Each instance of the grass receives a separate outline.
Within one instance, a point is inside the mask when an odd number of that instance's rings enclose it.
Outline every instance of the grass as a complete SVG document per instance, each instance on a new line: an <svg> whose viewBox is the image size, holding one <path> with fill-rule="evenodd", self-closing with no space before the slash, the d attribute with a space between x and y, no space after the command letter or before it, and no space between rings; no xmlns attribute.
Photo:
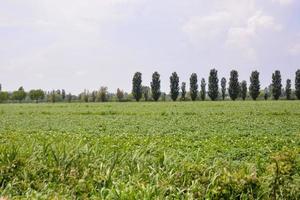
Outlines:
<svg viewBox="0 0 300 200"><path fill-rule="evenodd" d="M300 199L300 102L294 101L232 102L121 103L87 104L11 104L0 105L0 196L5 196L10 198L67 199L179 199Z"/></svg>

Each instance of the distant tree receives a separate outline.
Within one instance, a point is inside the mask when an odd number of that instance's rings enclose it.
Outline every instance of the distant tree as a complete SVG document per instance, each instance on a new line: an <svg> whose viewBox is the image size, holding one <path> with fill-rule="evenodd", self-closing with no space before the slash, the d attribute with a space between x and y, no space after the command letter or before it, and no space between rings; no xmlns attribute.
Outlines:
<svg viewBox="0 0 300 200"><path fill-rule="evenodd" d="M296 96L300 101L300 70L299 68L296 72L295 83L295 92Z"/></svg>
<svg viewBox="0 0 300 200"><path fill-rule="evenodd" d="M221 87L222 95L222 99L225 100L226 90L226 82L227 82L225 77L224 76L221 80Z"/></svg>
<svg viewBox="0 0 300 200"><path fill-rule="evenodd" d="M25 92L23 87L20 87L18 90L13 92L12 97L13 100L16 100L20 102L26 98L26 92Z"/></svg>
<svg viewBox="0 0 300 200"><path fill-rule="evenodd" d="M246 81L242 81L241 84L241 88L240 86L241 90L241 96L243 100L245 100L247 96L247 82Z"/></svg>
<svg viewBox="0 0 300 200"><path fill-rule="evenodd" d="M208 86L208 95L211 99L211 100L215 101L218 97L219 93L219 88L218 83L219 85L218 73L217 75L218 71L216 69L212 69L210 72Z"/></svg>
<svg viewBox="0 0 300 200"><path fill-rule="evenodd" d="M142 74L140 72L136 72L134 75L132 82L132 92L133 96L137 102L141 99L142 95Z"/></svg>
<svg viewBox="0 0 300 200"><path fill-rule="evenodd" d="M82 102L88 102L89 95L89 91L85 89L84 90L80 95L79 98Z"/></svg>
<svg viewBox="0 0 300 200"><path fill-rule="evenodd" d="M166 96L167 96L165 92L162 92L161 96L162 98L161 99L162 101L166 101Z"/></svg>
<svg viewBox="0 0 300 200"><path fill-rule="evenodd" d="M239 95L240 87L238 79L238 72L236 70L232 70L230 74L229 84L229 88L228 91L230 98L234 101L236 100Z"/></svg>
<svg viewBox="0 0 300 200"><path fill-rule="evenodd" d="M57 95L61 95L61 91L58 89L57 88L56 93Z"/></svg>
<svg viewBox="0 0 300 200"><path fill-rule="evenodd" d="M90 100L88 101L92 102L96 102L97 96L97 91L92 91L90 98Z"/></svg>
<svg viewBox="0 0 300 200"><path fill-rule="evenodd" d="M64 101L66 97L66 93L64 89L62 89L62 93L61 94L63 102Z"/></svg>
<svg viewBox="0 0 300 200"><path fill-rule="evenodd" d="M2 91L0 91L0 103L7 101L9 99L9 95L8 92Z"/></svg>
<svg viewBox="0 0 300 200"><path fill-rule="evenodd" d="M117 90L117 94L116 94L119 102L123 101L124 97L124 92L118 88Z"/></svg>
<svg viewBox="0 0 300 200"><path fill-rule="evenodd" d="M108 101L108 88L103 86L102 86L97 93L97 97L96 98L98 102L104 102Z"/></svg>
<svg viewBox="0 0 300 200"><path fill-rule="evenodd" d="M255 100L256 100L260 93L260 88L259 73L258 71L254 71L251 73L250 80L250 84L249 89L250 95L254 101Z"/></svg>
<svg viewBox="0 0 300 200"><path fill-rule="evenodd" d="M142 91L145 101L148 101L149 100L150 92L150 88L147 86L142 86Z"/></svg>
<svg viewBox="0 0 300 200"><path fill-rule="evenodd" d="M197 75L196 73L192 73L190 77L190 94L192 101L195 101L197 97L198 93L198 84Z"/></svg>
<svg viewBox="0 0 300 200"><path fill-rule="evenodd" d="M154 72L152 76L152 82L150 83L151 85L151 89L152 97L154 101L158 101L159 97L160 98L161 95L160 86L161 88L160 84L161 80L160 82L160 74L158 72Z"/></svg>
<svg viewBox="0 0 300 200"><path fill-rule="evenodd" d="M181 87L181 100L185 101L186 97L186 83L184 82L182 82Z"/></svg>
<svg viewBox="0 0 300 200"><path fill-rule="evenodd" d="M269 96L269 88L267 86L264 90L264 99L267 100Z"/></svg>
<svg viewBox="0 0 300 200"><path fill-rule="evenodd" d="M70 104L72 100L72 94L70 92L66 97L67 100Z"/></svg>
<svg viewBox="0 0 300 200"><path fill-rule="evenodd" d="M282 91L281 88L282 90L281 78L281 74L279 70L277 70L273 73L272 78L272 93L275 100L278 100L280 96Z"/></svg>
<svg viewBox="0 0 300 200"><path fill-rule="evenodd" d="M291 80L289 79L287 79L286 83L286 87L285 91L287 99L288 100L292 99L291 98L291 91L292 93L291 88Z"/></svg>
<svg viewBox="0 0 300 200"><path fill-rule="evenodd" d="M201 79L201 84L200 97L202 101L204 101L206 97L206 83L204 78Z"/></svg>
<svg viewBox="0 0 300 200"><path fill-rule="evenodd" d="M36 89L38 90L30 90L29 95L29 96L31 100L35 100L37 104L39 102L37 101L44 99L45 95L44 91L40 89Z"/></svg>
<svg viewBox="0 0 300 200"><path fill-rule="evenodd" d="M173 72L171 76L170 77L170 87L171 99L174 101L176 101L179 94L179 78L176 72Z"/></svg>
<svg viewBox="0 0 300 200"><path fill-rule="evenodd" d="M2 85L0 83L0 93L2 90Z"/></svg>

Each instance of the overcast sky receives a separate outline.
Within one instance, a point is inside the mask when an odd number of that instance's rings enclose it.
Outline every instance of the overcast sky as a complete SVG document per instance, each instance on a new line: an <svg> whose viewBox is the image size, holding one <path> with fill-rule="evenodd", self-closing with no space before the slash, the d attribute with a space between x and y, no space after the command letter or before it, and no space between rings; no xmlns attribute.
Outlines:
<svg viewBox="0 0 300 200"><path fill-rule="evenodd" d="M101 86L108 86L110 91L115 91L118 87L127 91L131 91L131 83L134 72L139 71L143 74L143 85L150 85L151 76L154 71L158 71L161 75L163 91L169 92L169 75L176 70L181 80L189 83L189 75L194 72L198 74L199 80L202 76L207 80L209 69L216 68L219 72L219 79L223 76L229 77L230 70L235 69L239 71L240 79L249 81L249 75L253 69L261 72L261 81L264 86L271 82L271 75L274 70L281 70L284 85L287 78L291 78L294 85L295 71L300 68L300 1L294 0L0 0L0 82L5 90L14 90L21 86L28 90L34 88L41 88L46 90L61 89L77 93L86 88L90 90L97 89Z"/></svg>

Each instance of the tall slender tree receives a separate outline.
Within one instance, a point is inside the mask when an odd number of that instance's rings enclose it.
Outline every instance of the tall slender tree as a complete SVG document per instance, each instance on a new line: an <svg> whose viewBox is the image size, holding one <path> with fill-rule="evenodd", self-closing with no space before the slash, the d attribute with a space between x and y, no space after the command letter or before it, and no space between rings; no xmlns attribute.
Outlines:
<svg viewBox="0 0 300 200"><path fill-rule="evenodd" d="M229 88L228 90L230 98L234 101L236 100L239 95L240 87L238 79L238 72L236 70L232 70L230 74L229 84Z"/></svg>
<svg viewBox="0 0 300 200"><path fill-rule="evenodd" d="M62 97L63 102L64 101L66 97L66 93L64 89L62 89L62 95L61 93Z"/></svg>
<svg viewBox="0 0 300 200"><path fill-rule="evenodd" d="M202 78L201 81L201 86L200 97L202 101L204 101L206 97L206 83L204 78Z"/></svg>
<svg viewBox="0 0 300 200"><path fill-rule="evenodd" d="M197 74L195 73L193 73L190 78L190 94L192 101L195 101L197 97L198 93L198 83Z"/></svg>
<svg viewBox="0 0 300 200"><path fill-rule="evenodd" d="M181 100L185 101L186 97L186 83L184 82L182 82L181 87Z"/></svg>
<svg viewBox="0 0 300 200"><path fill-rule="evenodd" d="M133 96L137 102L140 101L140 100L142 96L142 74L140 72L136 72L134 75L132 82L132 92Z"/></svg>
<svg viewBox="0 0 300 200"><path fill-rule="evenodd" d="M243 100L245 100L247 96L247 83L245 80L241 82L241 96Z"/></svg>
<svg viewBox="0 0 300 200"><path fill-rule="evenodd" d="M145 101L148 101L149 99L150 88L147 86L142 86L142 90L144 97Z"/></svg>
<svg viewBox="0 0 300 200"><path fill-rule="evenodd" d="M160 82L160 74L158 72L154 72L152 76L152 80L151 84L150 82L151 86L152 97L154 101L158 101L159 97L160 98L161 95L160 86L161 88L160 84L161 80Z"/></svg>
<svg viewBox="0 0 300 200"><path fill-rule="evenodd" d="M219 82L218 75L218 71L216 69L212 69L211 71L210 69L210 72L208 84L208 95L211 99L213 101L217 100L219 93L219 85L218 87Z"/></svg>
<svg viewBox="0 0 300 200"><path fill-rule="evenodd" d="M171 76L170 77L170 87L171 99L174 101L176 101L179 94L179 78L176 72L173 72Z"/></svg>
<svg viewBox="0 0 300 200"><path fill-rule="evenodd" d="M279 70L276 70L272 75L272 93L275 100L278 100L281 94L282 90L281 75L281 74Z"/></svg>
<svg viewBox="0 0 300 200"><path fill-rule="evenodd" d="M251 73L250 80L250 85L249 89L250 95L254 101L255 100L256 100L260 93L260 88L259 73L258 71L254 71Z"/></svg>
<svg viewBox="0 0 300 200"><path fill-rule="evenodd" d="M222 99L225 100L226 90L226 79L224 76L221 80L221 87L222 95Z"/></svg>
<svg viewBox="0 0 300 200"><path fill-rule="evenodd" d="M295 83L295 92L296 96L300 101L300 70L299 68L296 72Z"/></svg>
<svg viewBox="0 0 300 200"><path fill-rule="evenodd" d="M291 80L289 79L288 80L287 78L285 91L287 99L288 100L292 99L291 98Z"/></svg>

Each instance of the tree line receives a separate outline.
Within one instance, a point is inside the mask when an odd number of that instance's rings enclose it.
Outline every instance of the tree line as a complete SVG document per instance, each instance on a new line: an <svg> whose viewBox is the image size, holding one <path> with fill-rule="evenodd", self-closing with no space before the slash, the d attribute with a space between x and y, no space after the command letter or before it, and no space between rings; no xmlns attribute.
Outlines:
<svg viewBox="0 0 300 200"><path fill-rule="evenodd" d="M199 88L198 77L196 73L191 74L189 82L189 89L187 92L187 86L186 82L181 82L177 73L173 72L170 77L170 93L168 94L161 91L161 84L160 75L157 71L152 74L152 80L149 87L142 84L142 75L139 71L135 73L132 80L132 93L127 93L118 88L116 93L109 93L107 87L102 87L98 90L90 92L87 89L78 95L66 94L65 90L55 90L46 92L41 89L37 89L26 92L22 86L17 90L12 92L2 91L2 87L0 83L0 103L9 102L53 102L86 102L131 101L133 100L138 101L144 99L144 101L163 101L170 100L175 101L179 99L181 101L187 101L206 100L208 96L212 101L221 100L225 100L227 97L234 101L238 99L245 100L248 96L253 100L257 100L259 96L263 95L263 99L267 100L272 97L275 101L281 98L289 100L296 98L300 100L300 70L297 70L295 74L295 90L292 90L291 85L291 80L287 79L284 88L283 85L280 71L276 70L272 75L272 83L267 87L262 90L259 77L260 73L257 71L253 71L250 76L249 88L246 80L239 81L239 75L236 70L232 70L228 80L224 77L221 78L219 87L218 71L216 69L211 69L209 75L207 84L204 78L201 79Z"/></svg>

